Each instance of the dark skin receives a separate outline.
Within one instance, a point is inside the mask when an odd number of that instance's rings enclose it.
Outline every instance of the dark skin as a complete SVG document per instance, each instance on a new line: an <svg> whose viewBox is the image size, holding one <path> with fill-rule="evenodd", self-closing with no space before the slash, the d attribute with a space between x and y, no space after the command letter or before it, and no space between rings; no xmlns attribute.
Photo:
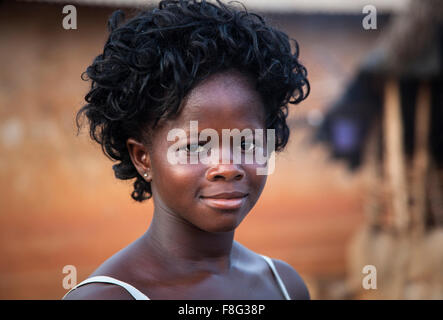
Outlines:
<svg viewBox="0 0 443 320"><path fill-rule="evenodd" d="M183 108L178 117L164 122L151 136L151 143L143 143L131 138L126 141L133 164L141 175L147 173L146 179L151 182L154 204L154 215L150 226L146 233L103 263L91 276L106 275L131 284L152 299L284 299L270 268L261 256L234 241L235 230L256 203L265 185L266 175L256 175L257 164L212 163L206 164L172 164L167 161L167 150L174 142L166 139L168 133L173 127L189 130L189 120L197 120L200 131L205 128L214 128L221 137L223 129L265 129L265 113L262 99L254 87L253 80L235 70L230 70L212 76L196 86L183 100ZM116 285L100 283L92 283L80 287L70 293L65 299L134 299L126 290ZM309 299L309 293L302 279L290 265L280 260L272 259L292 299ZM238 209L221 209L208 206L203 198L219 192L243 191L247 195Z"/></svg>

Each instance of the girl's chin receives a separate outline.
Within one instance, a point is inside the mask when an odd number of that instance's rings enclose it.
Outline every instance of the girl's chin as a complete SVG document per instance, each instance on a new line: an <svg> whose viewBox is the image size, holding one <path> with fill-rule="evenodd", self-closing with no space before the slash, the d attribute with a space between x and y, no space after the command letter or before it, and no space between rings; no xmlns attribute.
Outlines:
<svg viewBox="0 0 443 320"><path fill-rule="evenodd" d="M212 222L210 225L202 226L202 230L213 233L222 233L231 232L235 230L238 227L239 223L236 219L229 219L232 221L225 221L228 219L224 219L224 221L218 221L218 223L215 221L210 221Z"/></svg>

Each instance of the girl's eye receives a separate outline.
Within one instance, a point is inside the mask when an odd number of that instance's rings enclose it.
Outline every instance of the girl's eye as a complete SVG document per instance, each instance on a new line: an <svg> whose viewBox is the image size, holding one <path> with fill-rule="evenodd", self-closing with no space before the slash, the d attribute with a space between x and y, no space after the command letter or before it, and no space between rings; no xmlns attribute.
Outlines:
<svg viewBox="0 0 443 320"><path fill-rule="evenodd" d="M242 141L241 144L241 149L246 152L254 150L255 146L256 145L252 142L248 141Z"/></svg>
<svg viewBox="0 0 443 320"><path fill-rule="evenodd" d="M205 149L202 145L196 144L188 144L185 149L186 152L193 153L199 153L204 151Z"/></svg>

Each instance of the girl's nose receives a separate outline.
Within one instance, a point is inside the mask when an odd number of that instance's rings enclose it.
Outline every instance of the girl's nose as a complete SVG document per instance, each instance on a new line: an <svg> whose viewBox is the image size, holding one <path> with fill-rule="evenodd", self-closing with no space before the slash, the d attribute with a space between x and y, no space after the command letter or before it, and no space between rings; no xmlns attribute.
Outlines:
<svg viewBox="0 0 443 320"><path fill-rule="evenodd" d="M208 169L206 173L206 178L210 181L223 180L227 181L236 180L240 180L243 178L245 174L243 170L239 165L235 164L218 164Z"/></svg>

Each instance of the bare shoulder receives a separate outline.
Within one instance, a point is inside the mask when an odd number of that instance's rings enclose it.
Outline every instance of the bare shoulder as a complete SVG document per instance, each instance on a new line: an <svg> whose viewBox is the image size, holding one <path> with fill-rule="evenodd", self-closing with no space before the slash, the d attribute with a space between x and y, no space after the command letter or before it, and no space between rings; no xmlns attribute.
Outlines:
<svg viewBox="0 0 443 320"><path fill-rule="evenodd" d="M299 274L292 266L285 262L281 260L277 259L272 259L277 270L292 300L310 300L310 296L309 291L305 283ZM269 268L267 264L261 255L251 250L239 243L235 242L236 247L242 254L248 266L249 271L252 265L258 266L260 265L267 269Z"/></svg>
<svg viewBox="0 0 443 320"><path fill-rule="evenodd" d="M310 300L310 296L309 291L305 283L299 274L292 266L285 262L281 260L277 259L272 259L277 270L282 280L285 285L291 299L296 300Z"/></svg>
<svg viewBox="0 0 443 320"><path fill-rule="evenodd" d="M133 297L123 288L119 286L111 284L103 283L89 283L78 287L65 296L63 300L133 300Z"/></svg>

